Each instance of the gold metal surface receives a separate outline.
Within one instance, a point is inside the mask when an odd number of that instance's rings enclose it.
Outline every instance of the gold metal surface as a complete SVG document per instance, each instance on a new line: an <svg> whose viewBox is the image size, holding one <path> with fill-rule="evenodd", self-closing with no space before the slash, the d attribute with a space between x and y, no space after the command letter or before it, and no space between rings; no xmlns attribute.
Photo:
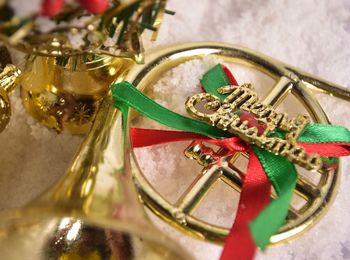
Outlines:
<svg viewBox="0 0 350 260"><path fill-rule="evenodd" d="M23 208L0 213L0 259L22 259L89 259L93 260L102 259L128 260L135 259L149 260L178 259L191 259L188 255L164 234L158 231L148 219L138 198L132 179L132 168L130 158L130 144L123 145L123 138L122 121L120 113L114 109L111 99L108 95L104 100L92 128L62 179L47 191Z"/></svg>
<svg viewBox="0 0 350 260"><path fill-rule="evenodd" d="M304 115L300 115L292 119L288 118L286 113L277 113L272 106L260 103L256 93L253 90L253 86L247 83L240 86L231 85L222 87L217 90L221 94L229 94L222 102L219 97L209 93L198 93L188 98L186 102L186 108L190 115L220 129L227 131L247 142L254 144L275 154L283 156L292 162L310 170L323 172L327 170L322 162L321 157L316 154L307 154L303 148L297 145L297 140L299 136L310 121L309 117ZM286 131L284 139L277 137L272 137L271 134L275 132L277 128ZM250 125L249 121L240 119L243 110L255 122L255 124ZM204 107L198 107L200 103ZM263 130L259 132L258 127Z"/></svg>
<svg viewBox="0 0 350 260"><path fill-rule="evenodd" d="M0 8L0 15L3 19L0 22L0 42L25 53L29 54L52 57L64 57L77 56L94 53L95 54L134 59L134 61L143 62L143 51L140 36L145 29L149 29L153 31L152 41L156 38L158 30L162 21L165 10L166 0L146 0L140 1L136 0L110 1L107 8L104 12L95 14L89 12L70 3L65 3L61 11L52 17L50 16L44 16L47 21L40 20L43 16L39 10L22 17L17 15L8 0L4 0ZM44 23L51 24L46 29L42 28Z"/></svg>
<svg viewBox="0 0 350 260"><path fill-rule="evenodd" d="M150 0L138 1L134 0L114 1L109 1L107 10L101 13L95 14L69 3L64 3L62 9L54 16L45 16L46 21L42 22L42 11L28 14L24 17L18 16L8 0L4 0L0 6L0 14L2 18L0 22L0 42L29 55L22 80L21 96L24 106L32 116L46 126L60 132L66 129L73 134L85 134L90 128L102 97L106 94L109 85L121 74L126 74L133 62L142 63L144 59L141 35L146 28L153 31L152 41L155 39L165 12L166 0ZM2 106L8 103L4 92L0 90ZM8 114L9 106L3 108L4 117ZM50 24L48 30L42 30L45 23ZM0 48L0 59L3 53ZM7 123L1 123L4 127Z"/></svg>
<svg viewBox="0 0 350 260"><path fill-rule="evenodd" d="M10 120L11 114L11 106L10 101L8 95L15 87L17 83L19 75L20 75L21 71L14 66L15 65L9 64L0 72L0 132L2 132L8 124Z"/></svg>
<svg viewBox="0 0 350 260"><path fill-rule="evenodd" d="M298 69L248 49L237 46L218 43L193 43L168 48L147 54L147 63L141 66L136 66L131 70L126 79L140 89L145 89L159 80L163 73L180 64L193 59L200 59L208 55L214 56L224 60L225 62L242 64L259 70L277 80L275 85L262 102L276 108L288 95L292 94L301 102L314 122L329 124L328 118L311 91L315 90L342 98L350 101L350 93L336 85L313 76ZM240 191L241 177L245 174L235 164L235 160L222 162L222 166L217 166L205 169L205 172L198 173L197 177L174 205L161 196L148 181L137 166L136 160L133 155L133 165L138 168L133 171L136 185L145 205L159 217L188 234L204 240L216 242L222 242L229 230L214 223L209 223L194 216L193 213L213 185L218 181L222 181L235 190ZM339 163L335 169L330 169L321 175L319 181L315 183L304 175L299 175L295 191L295 195L305 201L302 207L291 205L286 222L276 235L271 238L270 244L273 245L288 241L298 237L320 220L327 211L335 197L340 176L340 168ZM237 154L237 158L247 154Z"/></svg>
<svg viewBox="0 0 350 260"><path fill-rule="evenodd" d="M189 257L164 235L157 232L148 220L139 204L133 181L139 194L139 199L157 215L169 223L188 234L204 240L222 242L229 230L193 216L194 211L213 185L218 181L222 181L239 192L243 173L233 161L243 154L237 154L231 162L223 162L222 166L208 168L197 177L175 204L170 203L155 190L142 173L131 148L128 131L124 147L120 113L114 108L109 95L102 104L92 128L63 178L55 185L24 208L0 214L0 254L2 259L22 259L26 257L30 259L109 259L113 257L123 259L185 259ZM349 100L349 93L336 86L311 76L299 70L252 51L236 46L214 43L195 43L168 48L148 54L148 62L141 66L134 66L127 76L127 80L143 90L155 83L163 73L188 60L200 59L207 55L212 55L228 62L239 62L259 69L276 79L277 83L262 102L276 107L291 93L297 97L307 109L314 122L329 123L326 114L313 96L310 89L316 89ZM306 200L306 204L298 209L291 206L287 221L279 233L272 237L271 244L276 244L290 240L299 236L316 223L326 212L335 196L339 179L340 166L335 171L323 173L316 185L300 174L295 192Z"/></svg>
<svg viewBox="0 0 350 260"><path fill-rule="evenodd" d="M90 128L102 99L108 91L109 85L117 79L123 78L128 72L130 68L134 63L131 59L121 58L113 58L105 56L89 55L91 56L76 56L67 58L63 64L60 64L58 59L53 57L34 56L30 56L27 61L21 80L21 97L25 108L32 116L44 125L59 132L65 129L74 134L86 134Z"/></svg>

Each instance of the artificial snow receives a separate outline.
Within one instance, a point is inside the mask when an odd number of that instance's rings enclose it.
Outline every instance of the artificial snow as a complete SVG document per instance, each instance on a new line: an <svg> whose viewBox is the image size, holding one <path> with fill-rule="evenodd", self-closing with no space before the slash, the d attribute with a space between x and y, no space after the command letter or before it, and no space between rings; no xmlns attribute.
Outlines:
<svg viewBox="0 0 350 260"><path fill-rule="evenodd" d="M302 0L293 1L231 0L203 1L175 0L169 2L167 9L177 11L175 16L165 16L157 42L144 41L146 51L175 44L193 41L219 41L236 44L254 49L350 89L349 69L350 65L350 2L346 0L330 1ZM9 127L0 134L0 210L11 208L23 205L52 184L63 174L82 138L64 133L59 135L35 122L25 111L21 103L18 89L11 96L13 112L12 120ZM350 259L350 197L349 193L350 179L350 160L345 158L343 165L343 173L338 195L331 209L319 223L299 239L257 254L257 259ZM149 180L169 201L174 202L193 180L202 167L180 155L188 143L178 143L168 145L137 149L137 157L142 169ZM155 85L150 87L148 94L158 102L179 113L186 114L184 104L186 97L199 91L198 83L201 76L207 69L221 61L208 57L201 61L197 60L182 64L165 74ZM230 227L238 199L238 195L224 185L218 184L212 191L195 214L209 222L224 226ZM218 259L222 247L185 236L157 218L153 214L149 214L156 224L166 233L177 240L198 260ZM334 98L319 94L318 98L333 123L350 127L350 104ZM233 72L239 83L253 82L260 94L273 85L273 81L261 74L256 75L251 71L246 71L240 66L233 64L227 64ZM162 126L146 119L137 121L138 126L157 128ZM229 204L223 197L233 198ZM292 106L282 108L290 111Z"/></svg>

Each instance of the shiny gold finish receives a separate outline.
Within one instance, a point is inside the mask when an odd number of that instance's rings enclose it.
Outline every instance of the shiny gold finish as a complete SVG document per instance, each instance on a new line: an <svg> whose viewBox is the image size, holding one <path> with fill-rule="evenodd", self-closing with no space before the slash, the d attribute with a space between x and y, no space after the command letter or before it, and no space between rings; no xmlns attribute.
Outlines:
<svg viewBox="0 0 350 260"><path fill-rule="evenodd" d="M66 2L60 13L52 17L45 17L46 21L40 21L41 16L38 11L25 17L18 17L7 0L5 0L0 7L0 14L2 18L0 22L0 42L29 55L22 81L22 87L21 95L25 107L32 116L46 126L60 132L66 129L73 134L85 134L90 128L102 97L106 94L109 85L121 74L126 74L133 62L140 63L144 62L144 52L141 39L142 32L147 28L153 30L152 41L156 38L165 10L166 0L149 0L139 1L133 0L109 1L108 8L102 13L96 14L90 13ZM8 103L1 91L0 96L4 103ZM0 48L0 59L2 54Z"/></svg>
<svg viewBox="0 0 350 260"><path fill-rule="evenodd" d="M104 100L91 130L66 173L60 181L46 192L23 208L0 214L0 258L13 260L20 259L92 259L114 259L119 260L140 259L144 260L183 259L189 259L188 255L165 235L156 230L147 217L142 206L139 202L132 180L132 168L130 157L130 145L128 141L123 147L123 138L122 121L120 113L116 111L111 103L111 99L108 95Z"/></svg>
<svg viewBox="0 0 350 260"><path fill-rule="evenodd" d="M277 113L272 106L260 103L256 93L253 90L253 86L247 83L240 86L231 85L222 87L217 90L221 94L229 94L222 102L219 97L208 93L198 93L188 98L185 105L189 114L196 118L206 122L223 130L238 136L243 140L249 143L255 144L259 147L278 155L285 157L292 162L309 170L318 171L325 171L325 169L320 156L316 154L307 154L303 148L297 145L297 139L307 124L310 123L310 119L304 115L299 115L295 118L289 119L286 113ZM246 112L257 122L252 125L246 120L239 118L242 111ZM285 139L270 136L278 128L285 131ZM204 103L204 111L197 106ZM258 126L265 128L259 132Z"/></svg>
<svg viewBox="0 0 350 260"><path fill-rule="evenodd" d="M131 58L138 62L142 62L144 58L140 34L147 28L153 30L152 41L156 38L158 30L162 21L165 10L166 0L145 0L141 1L133 0L118 0L110 1L108 9L101 13L95 14L87 12L82 8L78 8L74 5L66 3L61 12L53 17L45 17L46 21L41 21L40 11L29 14L25 17L21 17L16 14L9 3L10 0L3 0L0 6L0 15L3 19L0 22L0 41L6 45L28 54L52 57L67 57L84 55L93 53L99 55L105 55L123 58ZM42 28L44 22L47 25Z"/></svg>
<svg viewBox="0 0 350 260"><path fill-rule="evenodd" d="M72 134L84 134L89 130L98 109L99 104L108 91L109 85L118 78L120 79L125 76L134 62L129 59L92 55L88 56L79 56L67 58L62 65L59 59L51 57L35 56L31 56L28 58L25 70L21 79L21 97L24 105L28 112L36 119L46 126L60 132L65 129L69 130Z"/></svg>
<svg viewBox="0 0 350 260"><path fill-rule="evenodd" d="M153 25L156 30L152 33L152 35L151 40L154 41L156 40L158 35L161 23L162 23L165 12L166 4L167 1L166 0L162 0L160 1L159 2L159 10L157 16L155 18Z"/></svg>
<svg viewBox="0 0 350 260"><path fill-rule="evenodd" d="M2 132L10 121L11 113L11 106L10 101L8 95L14 88L16 86L18 78L21 72L14 65L10 64L8 64L0 73L0 132Z"/></svg>
<svg viewBox="0 0 350 260"><path fill-rule="evenodd" d="M123 151L123 134L120 113L113 108L110 98L106 96L91 130L74 159L72 164L61 181L23 209L0 214L0 253L3 259L21 259L25 256L31 259L45 258L68 259L109 259L112 254L126 259L146 254L138 252L153 252L161 259L184 259L188 257L163 235L155 232L153 227L146 219L143 210L138 203L131 177L134 181L142 202L164 220L183 231L200 239L217 242L221 242L228 233L227 229L194 217L193 212L210 189L219 179L239 192L243 173L235 164L234 160L247 154L236 154L231 161L222 161L221 166L207 167L194 181L173 206L157 192L142 174L131 148L128 133ZM350 95L336 86L311 76L291 67L255 52L236 46L214 43L198 43L177 46L148 54L148 62L143 66L134 66L125 79L142 90L156 82L164 72L188 60L200 59L207 55L212 55L228 62L239 62L259 69L275 78L277 83L262 103L275 107L292 92L305 106L314 122L329 123L326 114L312 95L310 89L319 89L347 99ZM335 171L322 174L317 185L300 175L295 193L306 200L306 204L301 208L291 207L287 221L278 234L272 237L271 244L276 244L296 238L316 223L326 212L335 196L341 168L337 167ZM149 259L157 259L153 254Z"/></svg>
<svg viewBox="0 0 350 260"><path fill-rule="evenodd" d="M292 94L304 105L313 121L321 123L329 123L327 116L313 95L311 91L318 90L350 101L350 93L338 86L318 78L271 58L242 47L218 43L192 43L169 48L148 54L147 64L133 68L126 79L140 89L144 89L153 84L160 78L163 73L184 62L195 59L200 59L208 55L216 57L230 63L237 63L258 69L276 80L276 84L264 99L262 103L276 108L288 95ZM133 171L136 185L144 203L157 215L169 223L188 234L204 240L216 242L222 242L229 230L214 223L209 223L194 216L193 213L213 185L219 180L240 192L241 178L244 174L236 164L235 159L248 156L245 154L236 154L232 160L228 161L223 159L220 166L206 167L193 182L174 205L161 196L147 180L139 168ZM340 168L339 163L336 169L329 169L321 175L319 181L315 183L303 175L299 175L295 193L297 197L305 202L300 208L293 204L290 208L287 220L283 227L271 239L270 244L273 245L288 241L298 237L320 220L327 211L335 197L340 176ZM134 164L137 166L135 157L133 157ZM207 164L204 159L201 164ZM229 197L226 203L230 203Z"/></svg>
<svg viewBox="0 0 350 260"><path fill-rule="evenodd" d="M134 0L110 1L107 10L99 14L93 14L68 3L64 7L59 14L53 17L45 17L46 22L40 21L41 16L38 11L25 17L18 17L7 0L1 2L0 9L0 14L2 18L0 22L0 42L25 53L30 55L23 78L22 99L25 107L32 116L46 126L60 132L66 129L73 134L85 134L90 128L102 97L106 94L108 87L119 74L127 73L133 62L142 63L144 59L144 53L140 36L144 30L148 28L154 31L152 38L154 41L165 12L166 0L150 0L138 1ZM2 90L0 94L3 105L8 102ZM6 113L8 113L9 107L5 107ZM0 48L0 58L2 58L2 53ZM67 71L67 64L71 69Z"/></svg>

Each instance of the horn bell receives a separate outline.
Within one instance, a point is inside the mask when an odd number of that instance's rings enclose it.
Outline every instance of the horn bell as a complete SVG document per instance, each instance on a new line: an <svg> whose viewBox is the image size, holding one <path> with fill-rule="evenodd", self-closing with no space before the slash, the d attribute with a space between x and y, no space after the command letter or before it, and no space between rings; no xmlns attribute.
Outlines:
<svg viewBox="0 0 350 260"><path fill-rule="evenodd" d="M63 177L52 187L23 208L6 212L0 214L0 259L57 259L61 260L72 259L114 259L118 260L141 259L149 260L164 259L191 259L191 257L165 235L155 228L146 215L144 208L140 202L132 178L130 155L130 145L127 140L124 146L121 113L114 108L109 94L102 103L92 128L74 158L70 166Z"/></svg>

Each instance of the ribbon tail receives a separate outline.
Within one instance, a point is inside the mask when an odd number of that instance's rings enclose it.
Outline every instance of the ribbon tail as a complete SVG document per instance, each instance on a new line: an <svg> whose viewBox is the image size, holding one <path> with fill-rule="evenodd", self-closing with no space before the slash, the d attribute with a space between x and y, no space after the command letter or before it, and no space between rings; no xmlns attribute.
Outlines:
<svg viewBox="0 0 350 260"><path fill-rule="evenodd" d="M302 134L298 139L298 145L304 148L307 153L316 153L322 156L329 156L333 157L346 156L350 156L350 132L347 128L340 126L335 125L319 124L308 124L305 128Z"/></svg>
<svg viewBox="0 0 350 260"><path fill-rule="evenodd" d="M263 249L268 245L271 236L278 232L278 229L284 224L288 211L289 206L292 196L294 190L294 186L290 186L287 190L280 195L277 199L271 202L269 206L264 209L254 221L250 223L250 229L256 243Z"/></svg>
<svg viewBox="0 0 350 260"><path fill-rule="evenodd" d="M206 139L210 139L205 136L198 134L190 132L177 131L161 130L153 129L131 128L130 133L133 147L135 148L151 146L156 145L165 144L173 142L186 141L191 141L196 139L200 140L201 139L205 140Z"/></svg>
<svg viewBox="0 0 350 260"><path fill-rule="evenodd" d="M243 152L247 150L247 146L238 137L234 137L223 139L211 139L206 136L190 132L179 131L163 130L151 129L135 128L131 128L130 133L132 144L134 148L144 147L156 145L165 144L174 142L189 141L205 142L219 146L227 149L232 152Z"/></svg>
<svg viewBox="0 0 350 260"><path fill-rule="evenodd" d="M270 201L271 185L265 173L263 168L254 152L251 149L250 153L250 157L247 172L245 178L243 179L243 183L237 214L232 228L226 239L223 251L220 260L242 259L253 259L255 252L256 246L249 229L249 224Z"/></svg>
<svg viewBox="0 0 350 260"><path fill-rule="evenodd" d="M299 143L297 144L304 148L307 153L316 153L320 155L321 156L330 156L334 157L345 156L349 156L350 154L350 143L346 143L345 142L341 143Z"/></svg>
<svg viewBox="0 0 350 260"><path fill-rule="evenodd" d="M292 198L293 191L295 187L297 179L297 173L294 165L284 158L280 156L277 156L267 151L254 146L253 147L266 173L278 196L275 200L270 203L259 215L254 221L250 223L250 230L256 244L263 249L268 245L271 236L278 232L278 230L283 224L288 213L289 206Z"/></svg>

